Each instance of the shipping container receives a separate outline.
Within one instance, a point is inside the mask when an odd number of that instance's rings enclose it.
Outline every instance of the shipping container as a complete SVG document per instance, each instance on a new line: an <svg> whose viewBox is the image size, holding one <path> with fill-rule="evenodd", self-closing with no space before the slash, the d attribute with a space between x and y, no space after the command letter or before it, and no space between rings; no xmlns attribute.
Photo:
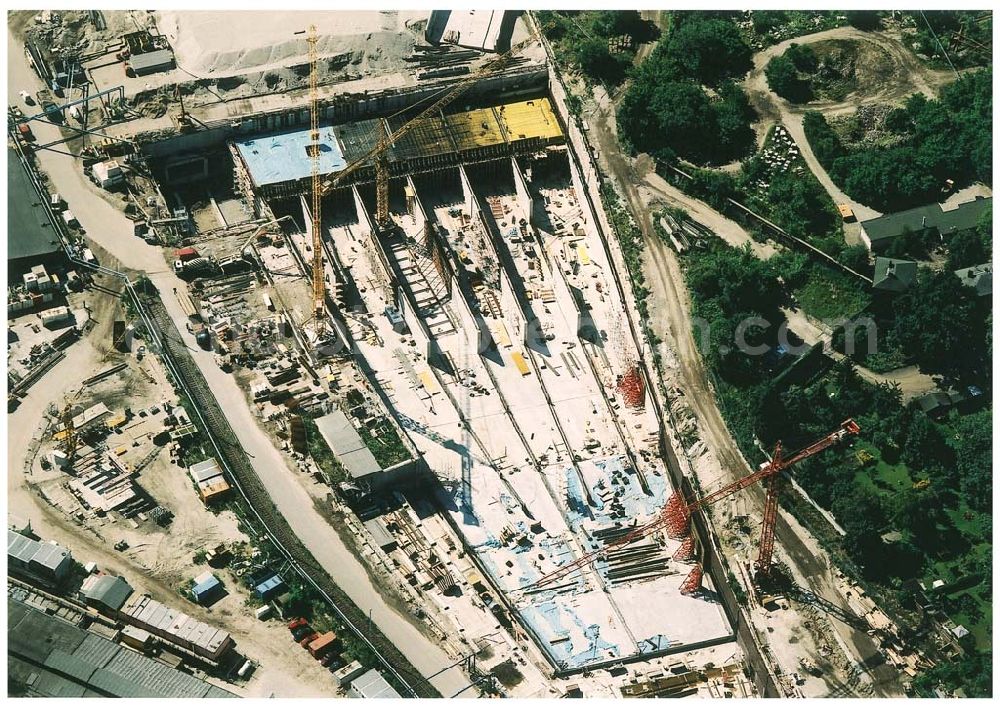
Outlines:
<svg viewBox="0 0 1000 708"><path fill-rule="evenodd" d="M321 658L329 651L333 648L337 640L337 636L333 631L328 631L309 643L308 649L313 658Z"/></svg>

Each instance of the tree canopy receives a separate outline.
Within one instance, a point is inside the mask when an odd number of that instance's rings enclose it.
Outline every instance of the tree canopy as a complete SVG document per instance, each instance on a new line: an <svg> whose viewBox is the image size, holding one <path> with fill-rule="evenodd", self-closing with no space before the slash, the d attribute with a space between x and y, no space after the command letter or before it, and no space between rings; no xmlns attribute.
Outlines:
<svg viewBox="0 0 1000 708"><path fill-rule="evenodd" d="M961 378L981 368L986 358L986 321L975 292L966 286L950 271L936 271L921 268L916 283L893 301L894 317L892 327L895 338L926 372L943 373Z"/></svg>
<svg viewBox="0 0 1000 708"><path fill-rule="evenodd" d="M685 20L671 33L660 59L674 65L681 75L708 86L718 86L723 80L741 77L752 68L752 52L740 34L738 27L732 22L721 19L704 19L700 17Z"/></svg>
<svg viewBox="0 0 1000 708"><path fill-rule="evenodd" d="M992 182L992 71L985 69L963 75L953 83L943 88L938 100L930 100L919 94L912 96L901 110L893 112L886 121L886 127L893 134L892 147L883 147L862 142L850 149L845 146L821 114L808 112L803 120L806 135L817 157L833 178L852 198L883 211L899 210L937 200L945 181L951 179L959 189L974 181Z"/></svg>

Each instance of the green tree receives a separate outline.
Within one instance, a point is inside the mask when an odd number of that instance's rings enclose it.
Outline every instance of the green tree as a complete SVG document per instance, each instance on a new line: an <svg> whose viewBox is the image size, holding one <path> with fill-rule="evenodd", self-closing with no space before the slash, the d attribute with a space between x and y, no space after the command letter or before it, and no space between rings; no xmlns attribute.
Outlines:
<svg viewBox="0 0 1000 708"><path fill-rule="evenodd" d="M992 498L992 411L988 409L959 418L954 426L955 434L949 442L954 452L960 487L967 504L974 509L985 512L990 509Z"/></svg>
<svg viewBox="0 0 1000 708"><path fill-rule="evenodd" d="M984 241L980 232L976 229L967 229L949 236L947 243L948 253L948 260L947 269L956 270L973 266L988 262L989 258Z"/></svg>
<svg viewBox="0 0 1000 708"><path fill-rule="evenodd" d="M615 86L622 82L628 69L631 65L631 60L629 56L624 54L611 54L606 39L595 37L580 40L576 45L574 51L574 59L584 74L599 81Z"/></svg>
<svg viewBox="0 0 1000 708"><path fill-rule="evenodd" d="M813 49L810 45L803 45L792 43L785 52L784 56L790 60L798 71L808 74L813 73L818 69L818 58Z"/></svg>
<svg viewBox="0 0 1000 708"><path fill-rule="evenodd" d="M732 22L720 19L709 19L691 18L681 24L671 34L666 45L666 59L676 65L687 76L709 86L716 86L725 79L741 77L752 68L750 47L744 42L736 25Z"/></svg>
<svg viewBox="0 0 1000 708"><path fill-rule="evenodd" d="M986 353L985 331L986 325L982 311L977 306L975 292L964 286L952 272L921 269L916 282L893 302L894 315L893 331L896 338L907 352L911 354L924 371L959 376L968 376L983 366Z"/></svg>
<svg viewBox="0 0 1000 708"><path fill-rule="evenodd" d="M913 682L914 688L923 696L933 696L935 688L941 685L950 692L962 688L970 698L992 698L992 652L971 652L940 662L915 678Z"/></svg>
<svg viewBox="0 0 1000 708"><path fill-rule="evenodd" d="M881 25L881 17L880 13L876 11L854 10L844 12L848 23L852 26L861 30L872 31L878 29Z"/></svg>
<svg viewBox="0 0 1000 708"><path fill-rule="evenodd" d="M907 428L905 443L902 447L902 459L911 469L918 470L931 465L947 466L953 463L949 449L939 429L922 411L914 410Z"/></svg>

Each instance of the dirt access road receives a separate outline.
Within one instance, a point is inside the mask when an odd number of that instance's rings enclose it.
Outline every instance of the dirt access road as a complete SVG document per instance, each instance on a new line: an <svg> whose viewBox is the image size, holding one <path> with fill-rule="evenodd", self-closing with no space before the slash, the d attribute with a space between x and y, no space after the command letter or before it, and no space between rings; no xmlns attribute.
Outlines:
<svg viewBox="0 0 1000 708"><path fill-rule="evenodd" d="M648 285L651 290L653 320L650 325L676 357L678 385L696 416L702 439L714 454L728 479L734 480L748 474L750 467L732 438L717 406L715 394L691 329L690 300L675 253L654 232L648 200L642 196L643 174L618 148L612 108L605 103L589 116L591 136L597 145L602 168L611 174L622 189L632 215L643 232ZM845 610L850 611L825 554L814 540L807 541L795 531L783 513L779 517L776 533L781 547L801 577L808 578L810 590ZM856 664L866 668L874 694L887 697L903 695L898 672L885 662L878 648L869 636L831 616L830 621L849 649ZM679 203L699 215L708 228L723 230L738 239L742 228L704 204L686 197ZM758 519L762 516L764 490L755 486L747 489L748 504Z"/></svg>
<svg viewBox="0 0 1000 708"><path fill-rule="evenodd" d="M186 284L175 276L158 247L150 246L134 236L132 222L104 198L83 174L80 162L63 152L43 151L38 156L39 166L68 204L90 238L115 257L126 268L146 274L163 295L163 301L221 408L228 412L231 425L265 487L292 530L331 577L362 610L370 610L372 620L424 676L435 676L430 681L444 697L462 693L471 685L468 678L436 639L428 637L414 619L397 611L381 593L379 585L314 507L313 500L256 420L234 378L218 369L212 353L200 349L185 328L186 317L177 299L171 296L172 290L186 288ZM19 90L36 91L42 87L36 75L28 68L21 44L8 32L8 104L19 104ZM38 121L32 127L41 144L60 138L58 127Z"/></svg>
<svg viewBox="0 0 1000 708"><path fill-rule="evenodd" d="M45 412L51 402L59 400L81 380L80 372L93 372L107 365L101 350L100 327L67 349L66 356L31 389L14 412L8 415L7 505L10 511L30 521L33 529L42 539L54 539L68 548L79 563L96 562L102 571L124 576L138 594L146 594L211 625L223 627L233 635L239 650L261 664L249 683L241 686L214 681L228 690L250 697L319 697L334 692L335 685L329 673L308 657L296 651L286 630L277 622L261 623L247 610L225 612L226 620L220 618L218 608L208 610L180 596L175 585L162 578L157 566L150 572L149 562L158 553L142 547L132 538L132 550L122 553L112 550L111 541L128 533L124 528L112 537L106 537L70 519L60 510L44 501L31 485L40 482L38 466L30 475L26 473L26 455L40 429ZM164 500L178 514L175 524L199 516L206 535L215 538L223 531L207 525L216 520L195 498L189 484L180 479L178 485L184 487L186 503L198 506L186 509Z"/></svg>
<svg viewBox="0 0 1000 708"><path fill-rule="evenodd" d="M755 54L753 60L753 68L744 81L744 88L751 103L763 120L757 127L758 136L762 135L774 122L783 124L797 144L806 163L836 204L850 204L858 221L878 217L881 213L848 197L831 179L812 151L802 126L804 114L810 110L816 110L830 116L854 111L859 105L874 103L896 103L917 91L934 98L942 86L956 79L953 71L928 69L895 37L884 32L865 32L852 27L841 27L784 41ZM849 39L872 43L888 54L897 65L896 75L900 79L886 82L881 90L865 95L853 95L841 102L814 102L803 105L793 104L773 93L769 88L764 71L770 59L783 53L792 43L801 45L812 44L837 39Z"/></svg>
<svg viewBox="0 0 1000 708"><path fill-rule="evenodd" d="M939 384L933 377L920 371L916 365L903 367L880 374L854 363L854 367L860 376L867 381L874 384L884 383L899 386L904 404L937 388ZM806 344L813 345L822 342L827 355L838 361L844 360L844 355L832 349L831 336L809 321L800 309L784 308L782 309L791 330L801 337Z"/></svg>

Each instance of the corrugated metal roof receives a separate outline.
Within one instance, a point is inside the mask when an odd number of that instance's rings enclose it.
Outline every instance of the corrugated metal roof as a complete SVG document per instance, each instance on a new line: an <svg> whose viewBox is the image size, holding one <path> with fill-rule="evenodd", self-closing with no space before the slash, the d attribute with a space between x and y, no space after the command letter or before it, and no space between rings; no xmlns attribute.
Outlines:
<svg viewBox="0 0 1000 708"><path fill-rule="evenodd" d="M110 575L102 575L100 576L93 576L86 581L81 589L83 596L90 602L99 603L116 610L122 607L133 592L133 588L122 578Z"/></svg>
<svg viewBox="0 0 1000 708"><path fill-rule="evenodd" d="M77 697L87 695L110 695L124 697L161 697L172 698L235 697L233 694L118 645L105 638L12 600L8 610L8 670L19 682L27 684L29 675L36 674L35 680L28 685L28 692L34 695L56 697Z"/></svg>
<svg viewBox="0 0 1000 708"><path fill-rule="evenodd" d="M39 544L35 541L11 530L8 530L8 556L26 564L33 558Z"/></svg>
<svg viewBox="0 0 1000 708"><path fill-rule="evenodd" d="M327 415L319 418L315 422L319 431L331 449L335 453L346 470L356 479L381 471L381 467L377 462L374 456L364 443L358 432L347 417L342 411L336 410Z"/></svg>
<svg viewBox="0 0 1000 708"><path fill-rule="evenodd" d="M43 662L44 666L86 684L97 667L83 658L77 657L57 649L51 652Z"/></svg>
<svg viewBox="0 0 1000 708"><path fill-rule="evenodd" d="M349 694L354 694L355 697L368 699L383 698L401 698L401 696L395 689L390 686L381 673L374 669L370 670L352 682Z"/></svg>
<svg viewBox="0 0 1000 708"><path fill-rule="evenodd" d="M124 695L166 697L202 697L207 693L208 684L194 677L148 659L140 654L126 650L118 654L106 670L122 678L126 677L131 686L133 693Z"/></svg>
<svg viewBox="0 0 1000 708"><path fill-rule="evenodd" d="M134 55L129 58L129 64L137 74L143 72L150 72L171 69L174 63L174 59L173 52L169 49L161 49L141 54Z"/></svg>
<svg viewBox="0 0 1000 708"><path fill-rule="evenodd" d="M31 562L40 565L45 568L54 572L66 567L72 560L70 552L65 548L57 544L49 543L40 543Z"/></svg>
<svg viewBox="0 0 1000 708"><path fill-rule="evenodd" d="M223 472L217 461L213 458L208 459L190 466L189 471L193 479L197 482L201 482L223 474Z"/></svg>
<svg viewBox="0 0 1000 708"><path fill-rule="evenodd" d="M88 694L85 686L57 674L53 672L22 660L14 656L8 655L8 661L7 665L9 686L12 687L15 682L25 687L26 696L33 697L74 698L83 697Z"/></svg>
<svg viewBox="0 0 1000 708"><path fill-rule="evenodd" d="M120 646L102 637L95 634L88 633L79 647L73 652L73 656L86 661L95 667L100 668L106 666L117 653L121 650Z"/></svg>

